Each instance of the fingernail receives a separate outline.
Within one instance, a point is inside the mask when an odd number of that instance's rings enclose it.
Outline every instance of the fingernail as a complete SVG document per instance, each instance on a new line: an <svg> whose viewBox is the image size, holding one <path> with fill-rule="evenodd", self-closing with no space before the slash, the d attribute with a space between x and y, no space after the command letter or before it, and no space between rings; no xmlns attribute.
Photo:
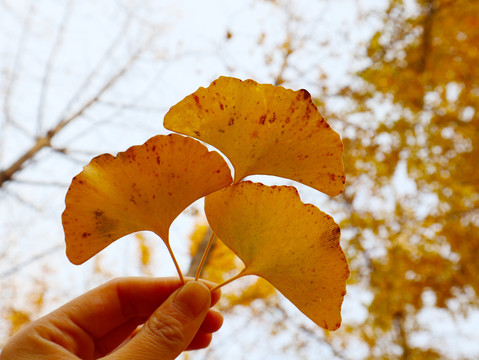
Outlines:
<svg viewBox="0 0 479 360"><path fill-rule="evenodd" d="M204 285L199 282L193 281L189 281L181 288L174 299L174 303L187 315L192 318L194 318L201 314L204 310L209 308L211 300L211 295L209 289Z"/></svg>

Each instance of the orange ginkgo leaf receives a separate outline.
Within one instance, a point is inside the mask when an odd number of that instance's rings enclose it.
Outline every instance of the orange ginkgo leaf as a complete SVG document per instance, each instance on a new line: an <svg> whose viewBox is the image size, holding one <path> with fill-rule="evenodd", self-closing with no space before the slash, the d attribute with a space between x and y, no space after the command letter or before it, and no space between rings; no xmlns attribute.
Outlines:
<svg viewBox="0 0 479 360"><path fill-rule="evenodd" d="M66 196L66 208L62 216L68 258L75 264L83 263L114 241L128 234L143 230L153 231L163 239L171 253L169 245L169 228L174 219L188 206L198 199L227 185L232 182L230 169L222 157L216 152L209 152L206 147L194 139L173 134L155 136L140 146L134 146L115 157L109 154L104 154L95 158L74 178Z"/></svg>
<svg viewBox="0 0 479 360"><path fill-rule="evenodd" d="M240 182L205 197L205 210L209 223L218 236L245 264L245 268L238 276L255 275L265 278L274 286L302 312L318 325L326 329L335 330L340 326L341 320L340 310L346 290L346 281L349 276L348 264L339 243L340 229L333 219L313 205L302 203L295 187L283 186L267 186L262 184L247 181Z"/></svg>
<svg viewBox="0 0 479 360"><path fill-rule="evenodd" d="M194 137L214 146L225 154L234 166L236 182L249 175L259 174L280 176L300 182L332 196L342 193L344 187L345 177L342 160L342 143L338 134L330 128L318 111L306 90L295 91L267 84L259 84L252 80L242 81L234 78L220 77L207 88L200 88L170 109L164 120L164 125L167 129Z"/></svg>

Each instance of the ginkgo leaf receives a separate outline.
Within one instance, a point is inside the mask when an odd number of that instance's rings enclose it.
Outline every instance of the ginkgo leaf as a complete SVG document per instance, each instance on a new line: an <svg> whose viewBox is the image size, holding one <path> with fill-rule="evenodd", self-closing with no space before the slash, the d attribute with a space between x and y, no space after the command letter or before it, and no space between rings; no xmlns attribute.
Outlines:
<svg viewBox="0 0 479 360"><path fill-rule="evenodd" d="M314 322L325 329L334 330L340 326L341 320L340 310L346 290L346 281L349 276L348 264L339 243L340 229L333 219L313 205L302 203L295 187L283 186L267 186L262 184L246 181L235 184L209 195L205 199L205 210L209 223L218 236L246 265L241 275L257 275L267 280Z"/></svg>
<svg viewBox="0 0 479 360"><path fill-rule="evenodd" d="M279 86L258 83L252 80L242 81L234 78L220 77L207 88L200 88L170 109L164 120L164 126L173 131L195 137L218 148L234 165L236 182L251 174L275 175L300 182L332 196L339 194L343 191L345 180L342 158L342 143L338 134L330 128L318 111L306 90L292 91Z"/></svg>
<svg viewBox="0 0 479 360"><path fill-rule="evenodd" d="M216 152L209 152L207 148L196 140L178 135L157 135L140 146L134 146L115 157L109 154L104 154L95 158L74 178L66 196L66 208L62 216L68 256L73 263L79 264L87 260L117 239L133 232L144 230L149 230L158 234L169 247L169 228L174 219L188 206L198 199L227 185L232 182L230 169L222 157Z"/></svg>

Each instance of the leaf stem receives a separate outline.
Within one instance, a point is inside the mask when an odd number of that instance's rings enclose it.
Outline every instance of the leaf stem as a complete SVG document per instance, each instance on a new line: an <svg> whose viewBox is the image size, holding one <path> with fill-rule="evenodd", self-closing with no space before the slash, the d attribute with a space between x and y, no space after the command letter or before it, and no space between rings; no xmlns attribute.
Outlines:
<svg viewBox="0 0 479 360"><path fill-rule="evenodd" d="M216 234L212 231L210 238L208 242L205 250L202 257L195 276L195 281L198 281L199 278L203 267L205 263L211 247L213 243L216 236Z"/></svg>
<svg viewBox="0 0 479 360"><path fill-rule="evenodd" d="M173 261L179 276L180 280L182 284L185 284L185 281L182 273L178 263L170 246L168 242L165 242L168 250Z"/></svg>
<svg viewBox="0 0 479 360"><path fill-rule="evenodd" d="M247 275L246 272L246 268L244 268L236 275L220 284L214 287L209 291L211 292L215 291L228 284L236 280L245 275Z"/></svg>

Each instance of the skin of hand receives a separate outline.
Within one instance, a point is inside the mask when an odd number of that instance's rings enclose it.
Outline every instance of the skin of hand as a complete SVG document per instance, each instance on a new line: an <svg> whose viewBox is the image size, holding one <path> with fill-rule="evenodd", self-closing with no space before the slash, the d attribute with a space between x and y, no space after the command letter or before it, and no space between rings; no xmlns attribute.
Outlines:
<svg viewBox="0 0 479 360"><path fill-rule="evenodd" d="M223 319L219 312L211 308L220 298L220 291L209 292L214 284L204 281L193 281L188 278L183 286L178 278L129 277L116 279L86 293L25 327L8 341L0 355L0 360L63 360L76 359L91 360L95 359L112 360L128 359L143 360L167 360L174 359L185 350L201 349L209 345L213 333L221 327Z"/></svg>

